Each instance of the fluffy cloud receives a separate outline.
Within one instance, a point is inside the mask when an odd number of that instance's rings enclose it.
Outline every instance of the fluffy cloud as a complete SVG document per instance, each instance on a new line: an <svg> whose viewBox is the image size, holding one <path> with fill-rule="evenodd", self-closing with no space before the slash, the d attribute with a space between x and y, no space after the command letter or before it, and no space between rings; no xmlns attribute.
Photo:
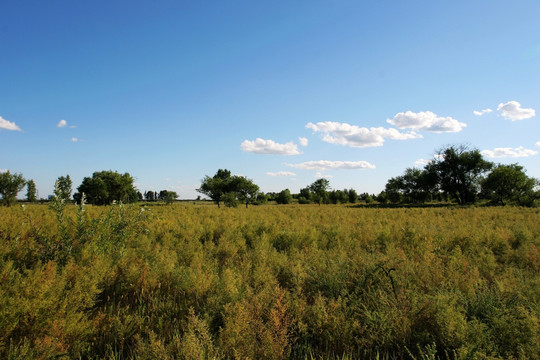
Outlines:
<svg viewBox="0 0 540 360"><path fill-rule="evenodd" d="M538 153L538 151L527 149L521 146L517 148L496 148L492 150L485 150L481 151L482 155L490 158L519 157L526 157L534 155Z"/></svg>
<svg viewBox="0 0 540 360"><path fill-rule="evenodd" d="M486 109L478 111L476 110L473 111L474 115L479 116L481 116L488 113L491 113L493 110L489 108Z"/></svg>
<svg viewBox="0 0 540 360"><path fill-rule="evenodd" d="M459 132L467 125L451 117L440 117L430 111L416 113L411 111L406 112L401 112L396 114L393 119L387 119L387 122L401 129L411 129L415 130L439 133L450 132Z"/></svg>
<svg viewBox="0 0 540 360"><path fill-rule="evenodd" d="M251 152L259 154L266 154L289 155L296 155L302 153L298 150L298 146L292 142L284 144L277 143L272 140L266 140L258 138L254 141L246 140L241 143L241 149L246 152Z"/></svg>
<svg viewBox="0 0 540 360"><path fill-rule="evenodd" d="M506 103L500 103L497 108L497 110L502 112L503 117L512 121L522 120L530 118L535 116L535 110L531 108L521 108L521 104L516 101L510 101Z"/></svg>
<svg viewBox="0 0 540 360"><path fill-rule="evenodd" d="M60 120L58 124L56 126L60 128L65 127L67 124L66 120Z"/></svg>
<svg viewBox="0 0 540 360"><path fill-rule="evenodd" d="M0 116L0 132L2 129L6 130L17 131L23 131L13 122L11 122L4 119Z"/></svg>
<svg viewBox="0 0 540 360"><path fill-rule="evenodd" d="M422 167L427 165L431 163L434 160L430 160L421 158L422 159L419 159L414 162L414 166L418 167Z"/></svg>
<svg viewBox="0 0 540 360"><path fill-rule="evenodd" d="M328 178L333 178L333 176L331 175L322 174L321 172L317 172L314 177L318 179L321 178L325 178L330 179Z"/></svg>
<svg viewBox="0 0 540 360"><path fill-rule="evenodd" d="M277 172L266 172L267 175L270 176L276 177L281 176L296 176L296 174L292 172L284 171L281 171Z"/></svg>
<svg viewBox="0 0 540 360"><path fill-rule="evenodd" d="M414 132L402 133L395 129L389 129L381 127L371 128L360 127L346 123L334 122L329 121L325 122L318 122L316 125L310 122L305 126L315 132L324 132L323 141L330 143L359 148L383 146L385 139L402 140L421 138L422 136Z"/></svg>
<svg viewBox="0 0 540 360"><path fill-rule="evenodd" d="M301 146L307 146L308 144L308 139L304 137L299 137L298 139Z"/></svg>
<svg viewBox="0 0 540 360"><path fill-rule="evenodd" d="M307 170L313 170L320 171L331 170L354 169L374 169L375 166L366 161L336 161L320 160L318 161L311 161L295 164L285 164L288 166L300 169Z"/></svg>
<svg viewBox="0 0 540 360"><path fill-rule="evenodd" d="M77 142L80 140L78 139L79 138L73 137L71 138L71 142Z"/></svg>
<svg viewBox="0 0 540 360"><path fill-rule="evenodd" d="M540 147L540 141L539 141L535 143L536 148L537 147Z"/></svg>

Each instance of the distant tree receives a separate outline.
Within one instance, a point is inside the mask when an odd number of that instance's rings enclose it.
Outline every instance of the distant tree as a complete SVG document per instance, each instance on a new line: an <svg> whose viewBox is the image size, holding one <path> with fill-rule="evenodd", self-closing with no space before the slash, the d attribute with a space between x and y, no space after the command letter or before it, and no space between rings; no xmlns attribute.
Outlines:
<svg viewBox="0 0 540 360"><path fill-rule="evenodd" d="M69 175L69 174L65 176L61 176L56 180L54 193L57 198L65 201L69 201L71 199L72 189L72 181Z"/></svg>
<svg viewBox="0 0 540 360"><path fill-rule="evenodd" d="M346 195L347 193L348 198L348 202L351 203L356 203L358 199L358 195L356 191L352 188L348 190L345 190Z"/></svg>
<svg viewBox="0 0 540 360"><path fill-rule="evenodd" d="M231 179L231 184L230 189L234 191L237 195L238 200L245 204L246 208L248 208L248 204L253 202L256 198L259 191L259 186L253 183L253 181L242 176L233 176Z"/></svg>
<svg viewBox="0 0 540 360"><path fill-rule="evenodd" d="M289 189L285 189L278 193L276 200L277 204L290 204L292 201L292 196Z"/></svg>
<svg viewBox="0 0 540 360"><path fill-rule="evenodd" d="M238 205L238 201L236 193L232 192L227 192L222 195L223 204L224 203L226 207L232 207L236 208Z"/></svg>
<svg viewBox="0 0 540 360"><path fill-rule="evenodd" d="M402 176L389 179L386 185L385 190L392 202L422 203L429 199L434 189L434 185L429 175L428 171L415 168L407 168Z"/></svg>
<svg viewBox="0 0 540 360"><path fill-rule="evenodd" d="M167 190L161 190L159 194L159 199L163 201L167 204L171 204L175 201L174 200L178 198L178 194L176 192Z"/></svg>
<svg viewBox="0 0 540 360"><path fill-rule="evenodd" d="M300 189L300 192L298 196L298 200L300 204L308 204L312 202L313 195L312 194L309 188L310 187L308 187Z"/></svg>
<svg viewBox="0 0 540 360"><path fill-rule="evenodd" d="M27 188L27 192L26 197L28 202L35 202L37 199L37 195L36 197L37 192L35 183L33 180L29 180L26 184Z"/></svg>
<svg viewBox="0 0 540 360"><path fill-rule="evenodd" d="M315 199L319 205L327 199L328 195L328 190L330 185L329 180L322 178L317 180L309 186L309 188L313 195Z"/></svg>
<svg viewBox="0 0 540 360"><path fill-rule="evenodd" d="M256 197L256 202L254 203L258 205L265 204L268 202L268 197L265 193L261 192L259 192Z"/></svg>
<svg viewBox="0 0 540 360"><path fill-rule="evenodd" d="M16 202L16 197L19 192L23 189L26 184L26 182L22 175L17 173L11 174L9 170L8 171L0 173L0 195L2 195L2 201L1 201L3 205L9 206Z"/></svg>
<svg viewBox="0 0 540 360"><path fill-rule="evenodd" d="M74 195L74 199L79 203L84 192L88 202L95 205L105 205L110 204L114 201L126 203L135 202L138 200L137 191L133 184L134 180L132 176L128 173L121 174L115 171L108 171L94 172L92 177L85 177L81 185L77 188L78 192Z"/></svg>
<svg viewBox="0 0 540 360"><path fill-rule="evenodd" d="M522 167L517 164L499 165L494 168L482 182L482 192L484 196L490 199L494 202L504 206L509 202L514 202L520 205L532 206L536 197L535 190L535 186L538 186L538 180L528 177Z"/></svg>
<svg viewBox="0 0 540 360"><path fill-rule="evenodd" d="M145 196L145 200L148 201L155 201L155 195L153 191L146 191L144 195Z"/></svg>
<svg viewBox="0 0 540 360"><path fill-rule="evenodd" d="M439 151L438 155L434 161L426 166L426 171L436 179L441 189L462 205L475 202L478 194L483 175L492 168L493 164L483 159L480 151L476 149L470 150L465 146L452 146Z"/></svg>
<svg viewBox="0 0 540 360"><path fill-rule="evenodd" d="M385 191L381 191L376 197L375 200L380 203L384 204L388 202L388 196L386 192Z"/></svg>
<svg viewBox="0 0 540 360"><path fill-rule="evenodd" d="M138 202L139 201L143 201L144 199L143 194L139 191L137 191Z"/></svg>
<svg viewBox="0 0 540 360"><path fill-rule="evenodd" d="M345 191L339 190L334 190L328 193L329 197L331 203L336 204L342 203L347 203L349 199L349 197L347 193L348 190L343 190Z"/></svg>
<svg viewBox="0 0 540 360"><path fill-rule="evenodd" d="M207 196L214 201L215 201L219 209L222 198L225 193L231 192L231 171L224 169L219 169L213 177L205 176L201 182L201 186L197 191Z"/></svg>

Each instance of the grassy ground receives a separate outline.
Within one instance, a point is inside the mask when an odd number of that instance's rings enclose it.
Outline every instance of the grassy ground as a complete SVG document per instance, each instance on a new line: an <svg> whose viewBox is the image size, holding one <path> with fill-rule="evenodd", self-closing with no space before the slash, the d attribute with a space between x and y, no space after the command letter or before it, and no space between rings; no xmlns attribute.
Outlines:
<svg viewBox="0 0 540 360"><path fill-rule="evenodd" d="M328 205L257 206L219 209L208 204L176 203L170 206L141 206L81 207L57 205L55 211L40 205L0 208L0 358L76 358L287 359L384 359L540 359L540 210L520 208L362 208Z"/></svg>

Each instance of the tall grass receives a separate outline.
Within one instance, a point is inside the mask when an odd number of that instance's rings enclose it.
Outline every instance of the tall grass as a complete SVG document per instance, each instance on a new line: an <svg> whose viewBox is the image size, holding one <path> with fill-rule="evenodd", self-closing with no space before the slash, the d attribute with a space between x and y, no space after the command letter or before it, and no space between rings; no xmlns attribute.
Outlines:
<svg viewBox="0 0 540 360"><path fill-rule="evenodd" d="M540 213L539 209L509 208L462 208L368 209L339 206L266 206L233 209L191 205L146 208L118 205L99 207L56 204L52 208L36 205L19 208L0 208L0 358L226 359L540 359Z"/></svg>

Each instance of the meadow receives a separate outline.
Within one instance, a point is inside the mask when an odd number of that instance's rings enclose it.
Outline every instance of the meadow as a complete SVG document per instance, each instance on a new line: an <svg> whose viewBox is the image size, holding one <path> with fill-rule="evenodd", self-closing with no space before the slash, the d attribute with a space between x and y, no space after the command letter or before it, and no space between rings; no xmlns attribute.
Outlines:
<svg viewBox="0 0 540 360"><path fill-rule="evenodd" d="M104 207L67 205L57 202L52 207L36 205L0 207L0 358L11 359L461 359L540 359L540 208L499 207L379 208L337 205L269 205L234 208L187 204L165 206L115 205Z"/></svg>

